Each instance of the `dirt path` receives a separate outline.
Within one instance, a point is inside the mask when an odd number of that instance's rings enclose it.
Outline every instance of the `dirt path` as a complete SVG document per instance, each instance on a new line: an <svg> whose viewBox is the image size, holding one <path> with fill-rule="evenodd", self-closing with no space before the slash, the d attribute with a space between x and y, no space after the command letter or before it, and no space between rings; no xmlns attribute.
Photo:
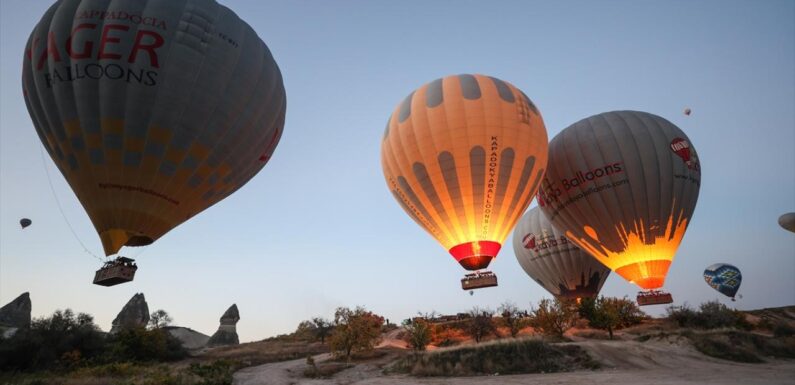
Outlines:
<svg viewBox="0 0 795 385"><path fill-rule="evenodd" d="M385 376L377 363L364 363L338 373L332 379L316 380L303 378L302 374L306 365L304 359L264 365L245 369L235 373L235 385L400 385L459 385L538 384L598 384L621 385L654 384L666 385L681 384L749 384L754 385L795 384L795 361L777 361L761 364L743 364L714 359L700 354L687 344L674 341L649 341L644 343L632 341L584 341L576 343L588 351L590 355L603 364L603 369L595 371L581 371L566 373L440 378L421 378L395 375ZM328 354L316 356L316 363L328 359Z"/></svg>

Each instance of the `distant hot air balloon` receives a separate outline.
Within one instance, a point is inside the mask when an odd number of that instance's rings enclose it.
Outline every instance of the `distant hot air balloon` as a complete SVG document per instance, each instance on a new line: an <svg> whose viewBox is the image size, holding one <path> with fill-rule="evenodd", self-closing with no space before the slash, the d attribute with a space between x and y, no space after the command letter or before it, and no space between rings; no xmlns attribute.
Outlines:
<svg viewBox="0 0 795 385"><path fill-rule="evenodd" d="M555 229L547 219L538 206L526 212L520 220L513 232L513 246L516 257L520 265L529 276L556 297L576 299L587 297L596 297L611 270L571 242L560 232Z"/></svg>
<svg viewBox="0 0 795 385"><path fill-rule="evenodd" d="M781 227L791 232L795 232L795 212L790 212L792 213L787 213L782 215L778 218L778 222Z"/></svg>
<svg viewBox="0 0 795 385"><path fill-rule="evenodd" d="M734 301L735 296L740 287L742 279L742 275L739 269L732 265L724 263L717 263L706 268L704 272L704 279L712 288L729 297Z"/></svg>
<svg viewBox="0 0 795 385"><path fill-rule="evenodd" d="M547 135L541 115L527 96L511 84L495 78L481 75L457 75L435 80L414 91L397 107L388 121L382 144L381 159L387 185L397 201L410 216L445 248L465 269L475 271L486 268L499 251L502 243L531 201L543 176L547 155ZM464 288L482 287L479 276L469 276L461 281ZM496 285L496 277L489 275L485 279L489 285Z"/></svg>
<svg viewBox="0 0 795 385"><path fill-rule="evenodd" d="M624 278L646 290L660 289L695 208L701 181L700 162L692 143L680 129L665 119L649 113L633 111L614 111L600 114L581 120L559 133L550 143L549 164L539 195L539 201L543 211L555 227L565 233L566 237ZM670 295L656 296L642 295L644 304L670 301Z"/></svg>
<svg viewBox="0 0 795 385"><path fill-rule="evenodd" d="M174 227L230 195L255 175L269 160L281 136L285 117L285 93L280 72L268 48L252 29L233 12L212 0L151 0L119 1L61 0L50 7L31 34L26 47L23 66L23 89L27 107L42 143L77 196L97 230L106 255L116 254L122 246L140 246L152 243Z"/></svg>
<svg viewBox="0 0 795 385"><path fill-rule="evenodd" d="M692 112L690 108L685 108L684 113L687 116L691 115L691 111Z"/></svg>
<svg viewBox="0 0 795 385"><path fill-rule="evenodd" d="M22 230L23 229L31 225L32 223L32 221L30 219L26 218L21 218L19 222L21 226Z"/></svg>

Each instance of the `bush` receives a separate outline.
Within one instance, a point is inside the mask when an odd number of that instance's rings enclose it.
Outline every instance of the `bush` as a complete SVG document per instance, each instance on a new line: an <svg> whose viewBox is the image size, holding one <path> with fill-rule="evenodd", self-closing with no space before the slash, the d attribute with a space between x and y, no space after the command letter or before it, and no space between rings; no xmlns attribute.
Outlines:
<svg viewBox="0 0 795 385"><path fill-rule="evenodd" d="M515 338L520 330L527 324L526 320L522 317L523 313L513 304L509 302L505 302L498 308L498 312L501 316L503 325L509 329L511 336Z"/></svg>
<svg viewBox="0 0 795 385"><path fill-rule="evenodd" d="M789 337L795 335L795 329L791 325L787 323L782 321L777 323L773 328L773 332L775 337Z"/></svg>
<svg viewBox="0 0 795 385"><path fill-rule="evenodd" d="M433 334L433 327L428 321L423 318L418 317L403 324L407 333L406 339L410 346L416 351L424 351L427 345L431 342Z"/></svg>
<svg viewBox="0 0 795 385"><path fill-rule="evenodd" d="M638 324L642 321L645 315L637 306L634 302L626 298L615 298L603 296L594 301L589 301L584 310L581 307L580 314L586 314L589 318L589 323L591 327L607 330L610 339L613 339L613 331Z"/></svg>
<svg viewBox="0 0 795 385"><path fill-rule="evenodd" d="M349 361L352 353L357 352L371 351L380 339L381 326L384 322L384 318L366 310L360 306L353 310L348 308L340 307L335 311L334 328L330 337L330 343L333 354L338 357L344 357Z"/></svg>
<svg viewBox="0 0 795 385"><path fill-rule="evenodd" d="M105 338L93 321L93 317L84 313L74 314L69 308L63 311L57 310L52 316L34 319L29 329L21 329L10 338L0 343L0 371L21 371L77 367L84 363L102 355L105 350Z"/></svg>
<svg viewBox="0 0 795 385"><path fill-rule="evenodd" d="M572 327L577 318L577 309L575 301L555 298L554 300L542 299L539 303L538 308L531 308L531 313L530 324L544 335L562 338L565 331Z"/></svg>
<svg viewBox="0 0 795 385"><path fill-rule="evenodd" d="M487 335L491 333L492 334L499 338L500 337L493 319L493 311L486 309L480 309L476 307L469 311L469 314L465 326L467 333L478 343Z"/></svg>
<svg viewBox="0 0 795 385"><path fill-rule="evenodd" d="M199 363L190 364L188 371L202 380L194 385L231 385L233 382L233 374L236 368L230 361L224 360L218 360L208 364L203 365Z"/></svg>
<svg viewBox="0 0 795 385"><path fill-rule="evenodd" d="M678 307L672 306L666 309L667 313L667 319L682 327L689 327L703 329L711 329L729 327L745 330L749 330L753 327L746 319L744 314L736 310L730 309L727 306L716 301L712 301L701 304L699 310L695 311L686 304Z"/></svg>
<svg viewBox="0 0 795 385"><path fill-rule="evenodd" d="M112 360L119 361L135 361L140 362L163 361L175 361L187 357L187 352L182 346L181 342L166 331L162 329L156 329L148 330L142 327L136 327L134 328L124 329L113 335L108 338L109 347Z"/></svg>
<svg viewBox="0 0 795 385"><path fill-rule="evenodd" d="M582 367L593 368L597 366L586 353L576 346L570 346L558 348L538 340L513 340L507 343L487 343L477 346L409 355L397 361L392 367L392 371L407 373L419 376L467 376L471 375L496 374L545 373L567 371Z"/></svg>

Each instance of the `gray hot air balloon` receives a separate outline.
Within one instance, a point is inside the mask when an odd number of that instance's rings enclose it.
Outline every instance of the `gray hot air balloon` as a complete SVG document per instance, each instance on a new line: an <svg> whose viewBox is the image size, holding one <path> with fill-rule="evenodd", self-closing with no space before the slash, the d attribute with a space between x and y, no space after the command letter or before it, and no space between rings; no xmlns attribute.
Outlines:
<svg viewBox="0 0 795 385"><path fill-rule="evenodd" d="M633 111L616 111L599 114L582 120L561 131L550 143L548 168L539 195L539 202L548 219L572 241L625 279L647 290L662 288L668 270L693 214L701 182L700 162L694 147L684 132L667 120L649 113Z"/></svg>
<svg viewBox="0 0 795 385"><path fill-rule="evenodd" d="M554 229L541 210L537 206L527 212L520 220L513 232L513 246L516 257L521 266L529 276L556 297L573 298L596 297L610 272L608 268L572 243L560 232Z"/></svg>
<svg viewBox="0 0 795 385"><path fill-rule="evenodd" d="M281 73L267 46L250 26L229 9L211 0L61 0L51 6L31 33L25 51L22 73L23 95L40 140L82 204L100 236L106 255L116 254L121 247L148 245L176 226L238 190L268 162L280 138L284 126L286 99Z"/></svg>
<svg viewBox="0 0 795 385"><path fill-rule="evenodd" d="M781 227L791 232L795 232L795 212L790 212L792 213L787 213L782 215L778 218L778 222Z"/></svg>

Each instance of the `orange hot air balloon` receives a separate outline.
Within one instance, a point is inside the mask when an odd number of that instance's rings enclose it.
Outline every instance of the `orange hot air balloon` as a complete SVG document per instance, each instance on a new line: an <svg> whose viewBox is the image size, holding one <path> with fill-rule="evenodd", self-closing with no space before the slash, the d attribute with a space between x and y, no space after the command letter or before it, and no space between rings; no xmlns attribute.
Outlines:
<svg viewBox="0 0 795 385"><path fill-rule="evenodd" d="M560 132L550 143L549 166L539 193L539 203L547 218L572 241L622 277L644 289L656 291L649 295L642 293L638 298L641 304L668 303L671 299L670 294L655 292L662 287L670 265L691 219L697 200L701 179L700 161L694 147L683 131L667 120L649 113L634 111L615 111L600 114L581 120Z"/></svg>
<svg viewBox="0 0 795 385"><path fill-rule="evenodd" d="M540 183L547 161L547 136L542 117L533 103L523 92L507 82L483 75L457 75L435 80L419 88L398 105L389 119L382 143L381 160L386 182L394 197L407 213L445 248L467 270L485 269L499 251L503 242L530 203Z"/></svg>

